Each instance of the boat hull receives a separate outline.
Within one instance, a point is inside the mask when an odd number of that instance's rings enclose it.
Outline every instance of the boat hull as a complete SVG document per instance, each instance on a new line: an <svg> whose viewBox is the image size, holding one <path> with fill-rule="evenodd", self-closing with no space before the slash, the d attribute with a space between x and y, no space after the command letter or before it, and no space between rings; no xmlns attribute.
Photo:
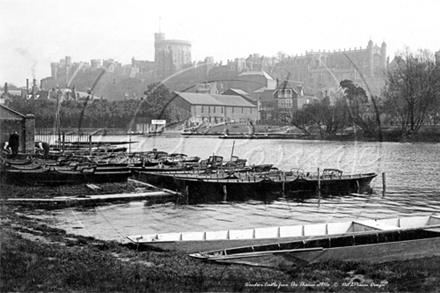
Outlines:
<svg viewBox="0 0 440 293"><path fill-rule="evenodd" d="M370 231L362 233L352 233L307 239L284 242L277 242L255 246L245 246L216 251L212 251L190 254L192 257L216 262L242 264L261 266L274 266L298 264L306 264L332 260L345 261L363 261L373 263L379 263L412 259L416 258L438 256L440 255L440 229L438 225L432 227L376 231Z"/></svg>
<svg viewBox="0 0 440 293"><path fill-rule="evenodd" d="M289 254L285 256L287 259L304 261L308 263L314 263L322 261L336 260L349 261L365 261L373 263L379 263L417 258L440 255L440 234L438 237L432 238L378 244L354 246L327 249L316 251L307 251Z"/></svg>
<svg viewBox="0 0 440 293"><path fill-rule="evenodd" d="M100 171L92 170L94 171L85 170L81 171L75 170L58 170L55 168L39 168L41 169L29 170L6 170L2 171L2 178L5 182L13 184L36 185L57 185L70 184L93 183L120 182L126 182L131 172L128 170Z"/></svg>
<svg viewBox="0 0 440 293"><path fill-rule="evenodd" d="M270 227L265 227L236 230L230 230L179 232L156 234L149 234L126 236L129 240L136 244L146 245L164 250L180 250L188 252L194 252L207 251L209 252L240 247L252 247L277 243L287 243L299 240L304 241L310 241L321 238L327 239L331 237L346 235L356 235L371 232L375 233L383 231L392 231L421 228L431 228L440 226L440 216L431 215L429 216L419 216L373 220L364 220L329 223L321 223L302 225ZM370 242L376 241L376 239L371 239Z"/></svg>
<svg viewBox="0 0 440 293"><path fill-rule="evenodd" d="M156 172L136 172L135 176L138 180L146 182L156 186L184 193L187 197L189 203L220 202L221 201L245 201L251 199L267 201L271 201L282 196L298 198L309 198L319 195L324 196L371 192L371 188L370 183L378 174L372 173L353 175L346 175L336 178L321 178L315 177L285 176L281 174L278 176L262 173L247 173L241 174L238 172L231 174L218 172L203 176L203 174L194 172L181 173L177 172L160 172L159 168Z"/></svg>

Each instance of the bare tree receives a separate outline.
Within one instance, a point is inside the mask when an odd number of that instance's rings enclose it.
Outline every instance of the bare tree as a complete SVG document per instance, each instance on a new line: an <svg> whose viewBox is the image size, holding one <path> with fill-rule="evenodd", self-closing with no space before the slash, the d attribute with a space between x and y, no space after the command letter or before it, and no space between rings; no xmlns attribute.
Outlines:
<svg viewBox="0 0 440 293"><path fill-rule="evenodd" d="M340 82L340 86L345 98L349 113L350 119L352 122L363 130L365 135L371 137L376 137L377 133L379 141L383 140L380 128L381 123L380 120L380 111L379 98L371 95L371 103L368 99L366 91L361 87L355 84L350 80L344 80Z"/></svg>
<svg viewBox="0 0 440 293"><path fill-rule="evenodd" d="M419 130L426 122L428 115L432 114L438 104L440 89L440 75L438 67L436 68L433 54L427 50L420 50L416 53L411 52L407 47L406 50L398 54L386 74L387 82L384 93L386 98L385 105L388 114L395 118L399 122L403 135L408 135Z"/></svg>

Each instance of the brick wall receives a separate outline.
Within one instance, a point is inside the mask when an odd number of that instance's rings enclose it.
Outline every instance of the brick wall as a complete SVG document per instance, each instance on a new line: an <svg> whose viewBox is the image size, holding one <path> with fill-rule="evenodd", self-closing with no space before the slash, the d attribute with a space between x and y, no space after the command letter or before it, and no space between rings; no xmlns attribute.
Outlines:
<svg viewBox="0 0 440 293"><path fill-rule="evenodd" d="M35 116L32 114L27 114L24 123L25 125L24 130L24 136L23 134L24 140L24 144L25 150L24 148L24 153L27 153L34 154L35 146Z"/></svg>

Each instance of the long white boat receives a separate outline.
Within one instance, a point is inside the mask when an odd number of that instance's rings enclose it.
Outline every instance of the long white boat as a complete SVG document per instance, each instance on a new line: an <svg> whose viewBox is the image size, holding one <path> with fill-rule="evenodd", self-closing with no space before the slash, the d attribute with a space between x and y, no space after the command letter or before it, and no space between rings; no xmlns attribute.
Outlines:
<svg viewBox="0 0 440 293"><path fill-rule="evenodd" d="M283 241L267 244L236 247L190 254L191 257L219 263L229 263L271 267L290 266L294 264L305 264L331 260L352 261L364 261L372 263L378 263L436 256L440 256L440 218L432 215L422 226L416 227L414 222L406 228L400 227L389 227L383 230L368 230L332 235L325 235L303 239L298 239L291 241Z"/></svg>
<svg viewBox="0 0 440 293"><path fill-rule="evenodd" d="M182 232L158 234L134 235L127 237L131 242L140 245L146 245L167 250L181 250L189 252L197 252L209 250L219 250L234 247L251 246L269 244L277 242L285 242L299 240L306 240L325 236L340 235L351 235L371 231L395 231L407 229L412 229L423 228L440 225L440 215L430 215L428 216L420 216L404 217L381 219L375 220L369 219L332 223L326 223L288 226L268 227L234 230L207 231L191 232Z"/></svg>

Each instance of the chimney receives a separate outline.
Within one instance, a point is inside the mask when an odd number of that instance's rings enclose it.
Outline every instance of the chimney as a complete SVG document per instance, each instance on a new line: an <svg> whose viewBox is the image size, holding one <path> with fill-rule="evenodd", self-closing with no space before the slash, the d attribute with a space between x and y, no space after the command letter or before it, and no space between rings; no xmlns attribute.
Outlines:
<svg viewBox="0 0 440 293"><path fill-rule="evenodd" d="M43 80L44 79L40 80L40 89L43 90Z"/></svg>
<svg viewBox="0 0 440 293"><path fill-rule="evenodd" d="M33 79L32 92L33 96L36 92L37 88L36 79Z"/></svg>
<svg viewBox="0 0 440 293"><path fill-rule="evenodd" d="M28 94L29 92L29 79L26 79L26 90Z"/></svg>

